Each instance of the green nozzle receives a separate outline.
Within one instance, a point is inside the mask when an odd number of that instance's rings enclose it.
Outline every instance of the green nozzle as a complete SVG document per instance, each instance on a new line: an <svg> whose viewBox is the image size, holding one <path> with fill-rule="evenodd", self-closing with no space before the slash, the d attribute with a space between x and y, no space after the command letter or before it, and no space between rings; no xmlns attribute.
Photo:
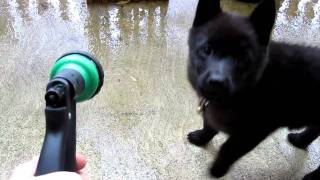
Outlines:
<svg viewBox="0 0 320 180"><path fill-rule="evenodd" d="M76 95L76 101L79 102L84 101L89 99L99 92L102 86L103 82L103 76L104 76L102 68L99 62L92 56L84 52L72 52L74 53L70 53L66 54L59 58L52 68L51 71L50 75L50 79L52 79L59 73L64 70L74 70L78 72L81 76L84 81L84 89L80 92L81 93Z"/></svg>

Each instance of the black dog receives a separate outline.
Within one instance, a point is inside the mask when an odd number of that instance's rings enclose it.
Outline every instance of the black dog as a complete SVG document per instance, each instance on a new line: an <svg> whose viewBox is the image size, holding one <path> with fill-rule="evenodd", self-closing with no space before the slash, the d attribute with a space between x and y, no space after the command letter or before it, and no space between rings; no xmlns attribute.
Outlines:
<svg viewBox="0 0 320 180"><path fill-rule="evenodd" d="M275 19L275 0L265 0L261 2L249 17L242 17L222 12L219 0L199 0L195 19L189 37L189 51L188 74L189 80L200 98L204 99L202 103L204 124L202 129L189 133L188 138L191 143L199 146L207 144L219 131L224 131L230 135L228 139L222 146L210 171L211 175L215 177L221 177L225 175L232 164L255 147L271 133L278 128L285 127L292 129L306 127L302 133L288 134L288 139L295 147L306 148L320 133L320 110L318 106L320 102L320 49L269 41L270 35ZM304 179L320 179L320 168L305 176Z"/></svg>

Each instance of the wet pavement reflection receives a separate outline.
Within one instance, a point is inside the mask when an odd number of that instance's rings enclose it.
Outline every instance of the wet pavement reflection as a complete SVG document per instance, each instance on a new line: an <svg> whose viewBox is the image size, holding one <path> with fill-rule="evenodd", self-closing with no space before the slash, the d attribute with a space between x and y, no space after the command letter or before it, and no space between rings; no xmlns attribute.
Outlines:
<svg viewBox="0 0 320 180"><path fill-rule="evenodd" d="M45 128L44 115L44 92L48 79L49 69L58 57L69 51L79 50L91 52L100 60L106 74L105 85L98 96L91 100L78 105L77 139L78 151L84 153L88 158L88 165L86 171L91 179L207 179L207 168L216 154L219 146L225 139L225 135L218 135L209 146L203 149L190 145L186 139L186 134L190 131L201 127L201 118L196 112L196 98L186 78L186 62L188 54L187 38L197 4L196 0L181 1L177 0L130 3L121 5L113 4L86 4L84 0L0 0L0 146L0 179L8 179L11 169L20 162L40 152ZM316 167L320 153L316 146L317 142L310 149L309 155L293 148L285 142L286 129L277 132L240 161L224 179L298 179L307 171ZM319 10L320 0L283 0L277 1L278 13L273 35L273 40L306 44L312 46L319 46L320 18ZM256 5L242 3L232 0L222 0L222 7L227 11L244 15L248 15Z"/></svg>

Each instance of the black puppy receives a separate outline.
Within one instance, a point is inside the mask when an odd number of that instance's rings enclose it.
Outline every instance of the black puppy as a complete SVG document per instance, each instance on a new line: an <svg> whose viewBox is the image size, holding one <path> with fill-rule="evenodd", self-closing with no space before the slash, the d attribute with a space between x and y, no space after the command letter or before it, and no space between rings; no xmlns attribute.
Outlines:
<svg viewBox="0 0 320 180"><path fill-rule="evenodd" d="M255 147L271 133L278 128L285 127L292 129L306 127L302 133L288 135L289 140L295 147L305 148L320 134L320 110L318 105L320 101L320 49L269 41L270 35L275 19L275 0L265 0L259 4L249 17L242 17L222 12L219 0L199 0L195 19L189 37L189 51L188 74L189 80L199 97L203 99L201 103L204 122L203 129L189 133L188 138L191 143L199 146L207 144L220 130L230 135L228 139L222 146L210 171L212 176L221 177L225 175L232 164ZM307 179L320 179L320 167L303 178Z"/></svg>

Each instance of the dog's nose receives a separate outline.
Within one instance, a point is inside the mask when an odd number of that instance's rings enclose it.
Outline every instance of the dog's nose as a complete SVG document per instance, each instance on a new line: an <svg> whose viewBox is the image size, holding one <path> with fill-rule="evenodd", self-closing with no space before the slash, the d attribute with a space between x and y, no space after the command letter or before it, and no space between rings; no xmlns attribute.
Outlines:
<svg viewBox="0 0 320 180"><path fill-rule="evenodd" d="M210 78L209 76L206 82L206 89L216 95L221 95L227 93L227 89L226 80L224 78L217 76L211 76Z"/></svg>

